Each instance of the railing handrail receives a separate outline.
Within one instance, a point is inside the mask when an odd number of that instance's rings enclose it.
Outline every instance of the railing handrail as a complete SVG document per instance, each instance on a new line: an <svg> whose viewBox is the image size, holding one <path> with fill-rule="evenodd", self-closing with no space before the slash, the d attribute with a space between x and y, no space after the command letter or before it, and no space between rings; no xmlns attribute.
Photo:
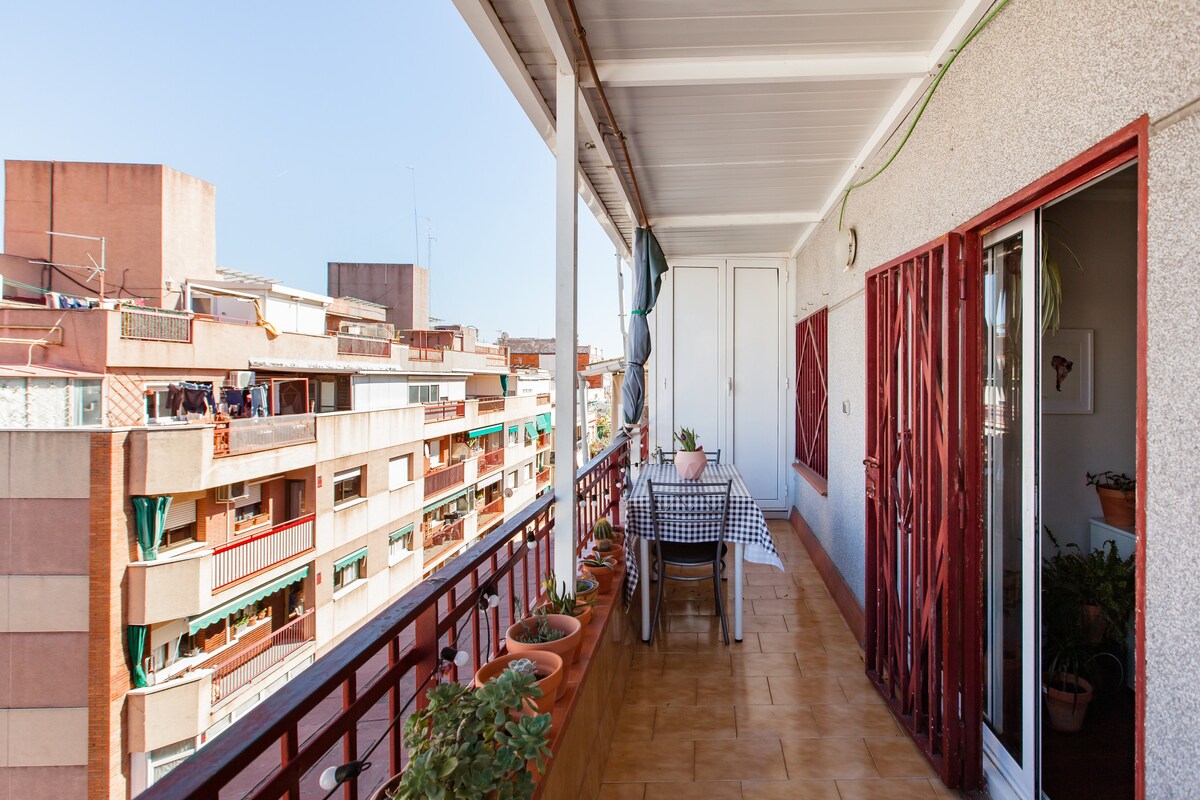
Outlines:
<svg viewBox="0 0 1200 800"><path fill-rule="evenodd" d="M551 509L554 499L551 492L536 499L443 564L441 568L370 619L357 630L238 721L237 736L221 735L146 791L144 799L217 796L222 776L233 778L269 749L278 752L279 742L291 733L289 728L346 683L346 679L387 647L426 612L435 611L450 589L460 584ZM628 443L627 437L619 433L610 446L576 474L579 481ZM506 564L512 564L527 547L523 539L511 552ZM438 622L439 629L458 620L446 618ZM474 600L454 607L468 612Z"/></svg>
<svg viewBox="0 0 1200 800"><path fill-rule="evenodd" d="M265 531L216 546L212 549L214 554L227 552L249 544L257 540L277 534L307 522L315 521L315 513L309 513L302 516L273 527Z"/></svg>
<svg viewBox="0 0 1200 800"><path fill-rule="evenodd" d="M298 627L304 623L315 613L315 609L310 609L265 637L248 643L242 648L234 647L227 651L216 655L220 660L210 660L201 664L197 669L211 669L218 674L222 668L228 668L232 662L243 659L255 650L264 650L273 645L275 639L286 633L291 633L293 629Z"/></svg>

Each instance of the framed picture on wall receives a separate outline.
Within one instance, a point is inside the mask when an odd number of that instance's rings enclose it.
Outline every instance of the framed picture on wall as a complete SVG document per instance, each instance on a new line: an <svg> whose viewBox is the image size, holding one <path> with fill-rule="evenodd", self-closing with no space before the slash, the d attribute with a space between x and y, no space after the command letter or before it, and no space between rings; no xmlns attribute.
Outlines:
<svg viewBox="0 0 1200 800"><path fill-rule="evenodd" d="M1042 412L1048 414L1093 414L1093 331L1089 329L1060 329L1055 333L1043 336L1041 363L1041 382Z"/></svg>

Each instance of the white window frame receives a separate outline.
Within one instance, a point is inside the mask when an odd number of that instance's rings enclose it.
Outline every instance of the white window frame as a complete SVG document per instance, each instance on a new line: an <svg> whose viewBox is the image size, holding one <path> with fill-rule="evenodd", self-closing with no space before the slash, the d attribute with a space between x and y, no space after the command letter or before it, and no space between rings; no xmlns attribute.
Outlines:
<svg viewBox="0 0 1200 800"><path fill-rule="evenodd" d="M406 453L389 460L389 491L397 490L413 483L413 454Z"/></svg>
<svg viewBox="0 0 1200 800"><path fill-rule="evenodd" d="M358 585L359 583L367 580L366 568L367 554L363 554L362 556L350 562L341 568L333 571L332 581L334 596L339 596ZM344 574L350 567L356 567L356 577L352 580L348 582L342 581L339 586L339 575Z"/></svg>
<svg viewBox="0 0 1200 800"><path fill-rule="evenodd" d="M334 502L333 506L336 511L358 503L365 499L363 492L364 466L351 469L335 472L332 483ZM358 477L358 494L350 498L338 499L338 483Z"/></svg>

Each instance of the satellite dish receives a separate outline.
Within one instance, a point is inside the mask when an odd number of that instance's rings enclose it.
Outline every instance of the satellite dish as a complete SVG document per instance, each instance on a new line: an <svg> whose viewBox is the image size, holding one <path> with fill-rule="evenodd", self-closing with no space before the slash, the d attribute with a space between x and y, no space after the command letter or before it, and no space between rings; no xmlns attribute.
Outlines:
<svg viewBox="0 0 1200 800"><path fill-rule="evenodd" d="M510 498L513 496L514 492L512 488L506 488L503 493L505 498Z"/></svg>
<svg viewBox="0 0 1200 800"><path fill-rule="evenodd" d="M853 266L855 260L857 248L856 233L855 228L851 227L839 231L834 244L834 258L837 265L848 269Z"/></svg>

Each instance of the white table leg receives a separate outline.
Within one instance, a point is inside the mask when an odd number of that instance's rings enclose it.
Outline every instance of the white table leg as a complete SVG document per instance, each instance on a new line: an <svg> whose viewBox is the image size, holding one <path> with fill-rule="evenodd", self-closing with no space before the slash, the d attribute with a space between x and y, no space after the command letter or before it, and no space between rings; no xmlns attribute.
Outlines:
<svg viewBox="0 0 1200 800"><path fill-rule="evenodd" d="M650 570L649 547L648 539L644 537L639 537L639 590L641 606L641 627L642 641L649 642L651 633L650 596L651 589Z"/></svg>
<svg viewBox="0 0 1200 800"><path fill-rule="evenodd" d="M734 587L734 640L740 643L743 639L743 583L745 543L737 542L735 546Z"/></svg>

